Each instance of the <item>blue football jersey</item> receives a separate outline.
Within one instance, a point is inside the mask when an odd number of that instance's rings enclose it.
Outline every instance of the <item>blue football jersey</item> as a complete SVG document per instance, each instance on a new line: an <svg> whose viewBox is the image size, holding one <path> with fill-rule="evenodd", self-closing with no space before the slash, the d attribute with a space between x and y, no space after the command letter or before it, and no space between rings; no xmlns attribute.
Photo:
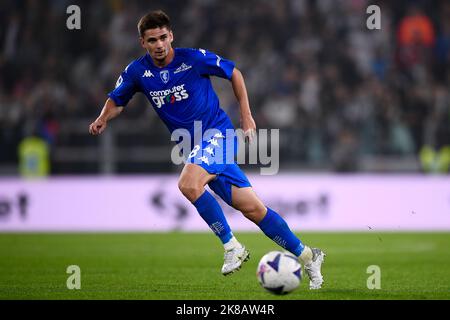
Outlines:
<svg viewBox="0 0 450 320"><path fill-rule="evenodd" d="M194 135L194 121L201 121L203 132L212 128L218 129L225 134L225 130L234 128L231 121L225 112L220 108L219 101L210 80L210 76L216 76L230 80L234 67L234 63L206 50L186 48L175 48L175 54L173 60L166 66L162 68L155 66L149 54L143 56L135 60L128 65L117 80L116 88L107 95L119 106L125 106L136 92L142 92L148 99L156 112L166 125L170 132L180 128L187 129L193 139Z"/></svg>

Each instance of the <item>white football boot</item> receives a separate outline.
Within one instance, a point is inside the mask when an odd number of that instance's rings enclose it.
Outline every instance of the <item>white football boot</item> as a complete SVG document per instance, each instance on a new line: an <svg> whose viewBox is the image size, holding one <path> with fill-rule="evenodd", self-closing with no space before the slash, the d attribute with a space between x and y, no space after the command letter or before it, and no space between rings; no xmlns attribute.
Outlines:
<svg viewBox="0 0 450 320"><path fill-rule="evenodd" d="M243 262L249 260L250 256L249 251L243 246L240 248L234 248L225 252L224 257L224 263L221 271L224 276L228 275L234 273L234 272L239 270Z"/></svg>
<svg viewBox="0 0 450 320"><path fill-rule="evenodd" d="M309 286L311 290L320 289L323 282L323 278L321 272L321 266L324 261L325 253L321 250L317 248L311 248L313 255L312 259L309 263L305 264L305 270L310 280L310 286Z"/></svg>

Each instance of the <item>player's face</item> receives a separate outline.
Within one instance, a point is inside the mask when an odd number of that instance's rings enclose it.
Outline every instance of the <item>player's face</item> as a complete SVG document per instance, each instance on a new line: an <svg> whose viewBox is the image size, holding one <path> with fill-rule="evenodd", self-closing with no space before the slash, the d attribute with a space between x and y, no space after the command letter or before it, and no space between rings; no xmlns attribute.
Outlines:
<svg viewBox="0 0 450 320"><path fill-rule="evenodd" d="M141 44L144 49L146 49L149 54L153 60L161 62L165 60L169 53L172 47L171 45L173 41L173 33L165 27L161 28L147 29L141 39Z"/></svg>

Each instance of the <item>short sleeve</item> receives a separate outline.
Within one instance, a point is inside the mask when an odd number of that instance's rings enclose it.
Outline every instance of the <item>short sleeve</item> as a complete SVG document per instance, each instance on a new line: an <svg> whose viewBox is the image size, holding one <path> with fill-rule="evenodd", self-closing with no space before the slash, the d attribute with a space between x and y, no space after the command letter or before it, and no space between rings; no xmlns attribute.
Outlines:
<svg viewBox="0 0 450 320"><path fill-rule="evenodd" d="M231 80L232 75L235 65L233 61L225 59L218 55L209 51L202 49L198 49L196 57L196 68L201 75L212 75Z"/></svg>
<svg viewBox="0 0 450 320"><path fill-rule="evenodd" d="M126 106L135 93L139 91L139 90L136 86L130 73L129 65L121 74L117 80L115 87L115 89L111 91L108 95L115 103L118 106Z"/></svg>

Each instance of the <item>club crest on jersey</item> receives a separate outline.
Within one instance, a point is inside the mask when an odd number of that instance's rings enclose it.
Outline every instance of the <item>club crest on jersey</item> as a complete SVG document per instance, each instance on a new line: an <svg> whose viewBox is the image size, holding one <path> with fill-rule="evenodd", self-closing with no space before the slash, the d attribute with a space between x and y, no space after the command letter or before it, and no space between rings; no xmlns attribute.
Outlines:
<svg viewBox="0 0 450 320"><path fill-rule="evenodd" d="M160 77L162 81L166 84L169 80L170 79L169 72L168 70L162 70L164 71L160 71Z"/></svg>

